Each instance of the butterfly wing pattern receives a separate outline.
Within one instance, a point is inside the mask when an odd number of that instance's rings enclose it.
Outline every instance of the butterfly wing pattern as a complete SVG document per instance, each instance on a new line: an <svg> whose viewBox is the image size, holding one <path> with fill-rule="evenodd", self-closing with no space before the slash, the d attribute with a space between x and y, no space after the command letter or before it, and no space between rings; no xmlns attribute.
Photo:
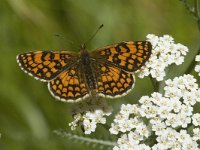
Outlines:
<svg viewBox="0 0 200 150"><path fill-rule="evenodd" d="M73 53L66 51L39 51L20 54L17 57L17 61L22 70L35 78L44 82L48 82L48 88L52 95L57 99L63 101L72 102L76 102L84 99L92 95L90 91L95 91L96 95L103 97L113 98L122 96L128 93L134 86L135 79L133 72L141 68L151 55L151 51L152 47L150 42L144 41L140 41L134 42L130 41L128 42L123 42L116 44L97 49L89 53L85 49L81 49L81 53ZM83 59L85 60L90 59L94 61L87 67L91 68L93 76L91 76L93 79L86 80L87 68L80 59L86 56L81 55L86 52L89 57ZM97 85L94 89L90 89L89 84L88 81L95 82L91 85ZM85 70L80 68L86 68Z"/></svg>
<svg viewBox="0 0 200 150"><path fill-rule="evenodd" d="M134 42L130 41L128 42L122 42L118 44L112 45L97 49L97 50L92 52L92 55L96 58L100 60L102 59L106 59L108 64L110 64L114 65L119 68L123 69L125 71L134 73L133 72L141 68L148 59L150 57L152 46L150 42L146 41L140 41Z"/></svg>
<svg viewBox="0 0 200 150"><path fill-rule="evenodd" d="M64 101L72 102L79 101L86 98L87 97L89 97L89 92L83 79L79 68L79 64L77 63L75 64L67 70L64 71L60 74L54 79L49 82L48 85L49 90L53 96L59 100Z"/></svg>
<svg viewBox="0 0 200 150"><path fill-rule="evenodd" d="M100 65L98 69L96 70L100 70L98 81L98 92L100 96L102 96L110 98L120 97L127 94L134 86L134 71L140 69L149 58L151 54L151 52L152 46L150 42L146 41L140 41L134 42L130 41L128 42L122 42L118 44L112 45L97 49L97 50L92 52L92 57L94 57L97 61L98 62L105 62L106 65Z"/></svg>
<svg viewBox="0 0 200 150"><path fill-rule="evenodd" d="M97 92L99 96L104 97L113 98L120 97L127 94L133 87L134 85L134 75L131 73L126 72L123 70L114 66L103 64L99 64L98 70L100 75L98 79L98 87Z"/></svg>
<svg viewBox="0 0 200 150"><path fill-rule="evenodd" d="M69 61L76 57L76 54L72 53L69 53L65 51L38 51L36 52L32 52L20 54L17 57L17 61L22 70L35 78L44 82L47 82L51 80L61 73L62 71L72 64L72 61Z"/></svg>

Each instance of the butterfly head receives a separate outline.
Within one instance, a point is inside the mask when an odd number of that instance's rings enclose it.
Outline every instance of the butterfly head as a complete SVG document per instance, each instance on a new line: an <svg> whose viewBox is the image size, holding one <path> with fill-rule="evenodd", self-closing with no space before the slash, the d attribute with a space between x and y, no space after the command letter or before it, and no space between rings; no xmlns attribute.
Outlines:
<svg viewBox="0 0 200 150"><path fill-rule="evenodd" d="M80 49L81 53L83 53L87 51L86 48L86 44L84 43L80 45Z"/></svg>
<svg viewBox="0 0 200 150"><path fill-rule="evenodd" d="M98 32L103 26L103 24L102 23L94 33L93 35L92 33L92 35L87 41L82 44L81 43L80 49L81 47L81 51L88 51L86 49L86 45L93 39Z"/></svg>
<svg viewBox="0 0 200 150"><path fill-rule="evenodd" d="M84 42L83 45L82 43L80 47L81 49L81 50L86 48L86 46Z"/></svg>

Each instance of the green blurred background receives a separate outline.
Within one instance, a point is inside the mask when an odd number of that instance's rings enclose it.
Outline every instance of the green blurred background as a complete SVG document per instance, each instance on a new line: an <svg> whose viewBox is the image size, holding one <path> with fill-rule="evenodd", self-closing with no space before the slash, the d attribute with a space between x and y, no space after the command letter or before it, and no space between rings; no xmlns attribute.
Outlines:
<svg viewBox="0 0 200 150"><path fill-rule="evenodd" d="M46 50L62 50L77 51L80 44L88 40L91 35L97 29L99 25L104 24L102 29L87 47L92 50L106 45L122 41L135 40L145 40L147 34L152 33L161 36L165 34L172 35L177 43L181 43L187 46L190 51L183 65L179 66L172 66L169 70L167 78L182 75L187 69L199 48L200 40L199 31L196 23L193 17L188 12L179 0L166 0L164 1L158 0L151 1L143 0L63 0L1 0L0 9L0 107L0 131L1 135L0 142L0 149L6 150L47 149L51 150L60 149L64 149L68 150L75 149L95 149L87 145L67 140L55 135L52 131L60 128L70 130L68 123L72 121L71 108L75 105L56 101L50 94L45 83L39 82L21 71L16 62L16 55L20 53L41 49ZM143 95L148 95L154 90L148 77L144 79L137 79L135 88L127 96L113 100L109 100L109 104L113 105L114 112L119 111L119 106L123 103L137 103L137 100ZM96 131L92 136L99 138L109 136L109 131L99 126ZM107 122L111 123L111 119ZM81 131L77 131L81 135ZM197 77L194 71L193 74Z"/></svg>

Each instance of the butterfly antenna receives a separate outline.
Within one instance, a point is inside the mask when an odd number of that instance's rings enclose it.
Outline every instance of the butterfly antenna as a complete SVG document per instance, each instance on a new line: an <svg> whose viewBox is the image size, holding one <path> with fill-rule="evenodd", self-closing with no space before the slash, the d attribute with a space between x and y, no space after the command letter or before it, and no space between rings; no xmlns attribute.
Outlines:
<svg viewBox="0 0 200 150"><path fill-rule="evenodd" d="M68 46L69 45L75 48L79 48L78 47L74 42L70 40L66 40L66 38L62 35L58 33L55 33L54 36L60 39L61 39L62 44L61 42L62 46L66 47L66 42Z"/></svg>
<svg viewBox="0 0 200 150"><path fill-rule="evenodd" d="M85 42L84 45L86 46L95 36L98 32L98 31L105 25L101 24L91 37L88 39L89 40Z"/></svg>

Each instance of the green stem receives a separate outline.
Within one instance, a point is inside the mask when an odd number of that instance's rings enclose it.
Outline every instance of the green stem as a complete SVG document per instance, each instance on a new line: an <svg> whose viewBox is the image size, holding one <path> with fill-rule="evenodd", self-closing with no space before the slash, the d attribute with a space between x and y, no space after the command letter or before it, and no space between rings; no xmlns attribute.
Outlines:
<svg viewBox="0 0 200 150"><path fill-rule="evenodd" d="M187 0L179 0L182 1L186 8L195 18L196 19L199 31L200 31L200 16L199 1L197 0L192 1L194 2L194 9L190 8L189 3L188 5ZM195 65L196 67L197 61L196 63L195 58L193 58L193 60L190 64L188 68L185 73L187 74L191 73L194 69ZM197 53L194 57L196 57L196 55L200 54L200 47Z"/></svg>
<svg viewBox="0 0 200 150"><path fill-rule="evenodd" d="M155 92L158 92L159 87L159 83L150 75L150 79L151 81Z"/></svg>
<svg viewBox="0 0 200 150"><path fill-rule="evenodd" d="M111 127L106 124L102 124L102 127L108 131L109 131L110 128Z"/></svg>
<svg viewBox="0 0 200 150"><path fill-rule="evenodd" d="M65 131L61 130L55 130L54 133L62 137L65 137L69 139L82 141L87 143L100 144L105 146L109 146L112 147L116 145L116 143L111 141L101 140L87 137L79 136L75 134L69 133Z"/></svg>
<svg viewBox="0 0 200 150"><path fill-rule="evenodd" d="M198 0L194 0L194 15L197 20L197 23L199 31L200 31L200 12L199 7Z"/></svg>
<svg viewBox="0 0 200 150"><path fill-rule="evenodd" d="M193 60L190 64L188 68L185 73L185 74L189 74L193 71L195 66L196 66L197 62L196 60L195 62L195 59L196 55L200 54L200 47L197 53L198 54L195 54L193 59L191 60Z"/></svg>
<svg viewBox="0 0 200 150"><path fill-rule="evenodd" d="M179 0L182 1L184 5L189 12L191 14L192 14L197 22L198 28L200 32L200 13L198 0L194 0L194 8L191 8L187 2L187 0Z"/></svg>

